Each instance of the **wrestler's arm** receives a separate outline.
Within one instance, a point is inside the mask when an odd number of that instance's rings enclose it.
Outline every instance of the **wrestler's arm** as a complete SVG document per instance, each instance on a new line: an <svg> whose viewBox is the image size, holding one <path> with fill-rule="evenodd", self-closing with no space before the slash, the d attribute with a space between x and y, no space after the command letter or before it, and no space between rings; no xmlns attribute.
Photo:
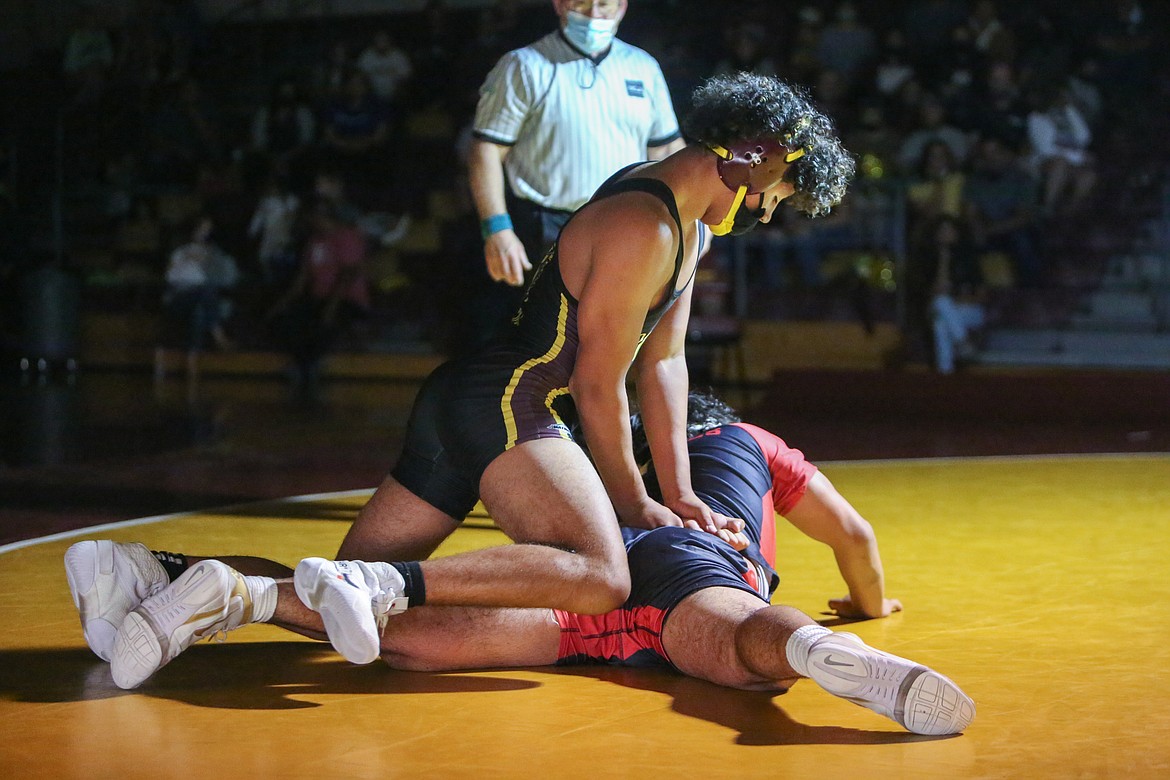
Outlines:
<svg viewBox="0 0 1170 780"><path fill-rule="evenodd" d="M718 535L725 529L736 535L743 527L742 520L729 518L711 510L693 491L686 433L689 378L685 355L685 342L693 284L688 286L645 341L634 364L634 375L638 390L639 404L658 481L665 505L683 520L686 526ZM746 537L733 540L730 535L724 539L741 550Z"/></svg>
<svg viewBox="0 0 1170 780"><path fill-rule="evenodd" d="M632 367L638 392L639 405L664 502L669 506L683 496L693 495L686 438L687 400L689 377L685 354L685 338L693 287L689 285L648 337Z"/></svg>
<svg viewBox="0 0 1170 780"><path fill-rule="evenodd" d="M832 548L839 570L849 589L848 597L829 601L829 607L843 617L884 617L903 608L898 600L885 597L883 568L873 528L839 492L823 474L818 472L810 479L805 494L785 516L798 530Z"/></svg>
<svg viewBox="0 0 1170 780"><path fill-rule="evenodd" d="M635 207L607 202L593 206L590 213L579 215L562 239L562 250L590 253L589 272L577 301L578 353L570 388L595 465L620 519L628 525L651 528L666 525L682 525L678 516L648 496L633 455L625 377L637 350L645 314L671 275L675 239L670 228L652 207L642 204ZM634 198L621 198L628 205Z"/></svg>

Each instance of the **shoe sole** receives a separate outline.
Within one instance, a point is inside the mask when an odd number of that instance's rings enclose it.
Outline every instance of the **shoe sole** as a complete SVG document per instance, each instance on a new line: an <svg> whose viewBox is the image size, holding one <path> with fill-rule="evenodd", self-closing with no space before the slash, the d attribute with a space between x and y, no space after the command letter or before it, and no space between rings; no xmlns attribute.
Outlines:
<svg viewBox="0 0 1170 780"><path fill-rule="evenodd" d="M968 727L975 717L975 706L973 700L968 696L950 679L925 667L919 667L921 671L908 677L902 684L895 714L897 720L912 733L927 735L944 735L960 733Z"/></svg>
<svg viewBox="0 0 1170 780"><path fill-rule="evenodd" d="M114 568L113 558L114 550L113 543L106 541L83 541L73 545L65 552L64 563L67 580L73 602L78 612L85 639L91 650L104 661L110 662L118 626L99 616L87 617L88 599L83 595L93 590L104 564L108 570L108 576L113 576Z"/></svg>
<svg viewBox="0 0 1170 780"><path fill-rule="evenodd" d="M116 685L123 689L132 689L138 687L162 665L163 649L158 633L147 618L136 610L127 615L118 633L111 664L111 672Z"/></svg>
<svg viewBox="0 0 1170 780"><path fill-rule="evenodd" d="M200 619L219 614L219 610L193 615L184 623L173 628L168 632L161 629L149 610L149 600L127 615L118 632L113 651L111 670L115 683L122 689L136 688L159 669L171 661L184 648L194 641L212 635L207 626L198 627L193 623ZM171 586L183 588L174 597L175 601L163 607L164 612L183 600L193 590L203 587L209 578L221 578L229 568L214 561L204 561L193 567ZM228 588L235 583L221 581L219 586ZM171 653L176 646L181 650Z"/></svg>

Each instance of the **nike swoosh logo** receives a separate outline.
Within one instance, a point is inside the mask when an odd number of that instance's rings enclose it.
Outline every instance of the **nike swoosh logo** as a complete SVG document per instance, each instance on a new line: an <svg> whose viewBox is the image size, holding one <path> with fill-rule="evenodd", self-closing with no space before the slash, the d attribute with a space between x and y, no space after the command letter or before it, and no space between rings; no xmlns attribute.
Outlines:
<svg viewBox="0 0 1170 780"><path fill-rule="evenodd" d="M825 657L824 663L829 666L848 667L855 665L850 662L839 662L834 660L832 656Z"/></svg>

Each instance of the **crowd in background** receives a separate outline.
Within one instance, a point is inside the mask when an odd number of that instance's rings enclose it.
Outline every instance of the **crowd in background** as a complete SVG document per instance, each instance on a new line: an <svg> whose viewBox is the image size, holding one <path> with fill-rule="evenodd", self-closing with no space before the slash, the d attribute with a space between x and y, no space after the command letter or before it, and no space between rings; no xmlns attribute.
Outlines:
<svg viewBox="0 0 1170 780"><path fill-rule="evenodd" d="M488 284L461 158L481 81L500 54L540 37L553 19L551 8L502 0L480 8L450 8L431 0L422 11L353 19L209 24L188 0L130 0L116 4L80 4L64 45L5 77L16 104L29 107L0 122L0 234L7 279L51 256L33 221L16 219L50 202L55 181L69 192L64 208L91 213L88 223L69 229L68 246L99 245L106 260L90 276L157 286L187 345L274 344L272 324L315 288L303 270L332 252L331 267L359 269L339 323L337 302L321 302L301 320L359 334L371 308L411 309L437 341L457 339L459 312L477 285ZM1139 0L1037 0L1023 4L984 0L764 0L703 4L671 0L633 0L618 35L658 57L681 116L694 86L711 73L744 70L772 73L807 86L859 161L859 178L845 204L829 219L810 221L792 214L761 230L752 255L761 291L817 290L833 283L833 254L857 249L890 251L893 233L901 235L906 328L930 334L953 333L952 356L970 348L968 332L982 322L986 286L1041 287L1056 283L1069 231L1101 217L1100 206L1115 199L1118 166L1129 162L1160 116L1167 94L1164 7ZM405 281L407 296L364 264L427 218L442 224L440 248L422 263L399 262L392 275ZM199 275L190 263L195 256L213 258ZM362 237L358 244L331 236L339 229Z"/></svg>

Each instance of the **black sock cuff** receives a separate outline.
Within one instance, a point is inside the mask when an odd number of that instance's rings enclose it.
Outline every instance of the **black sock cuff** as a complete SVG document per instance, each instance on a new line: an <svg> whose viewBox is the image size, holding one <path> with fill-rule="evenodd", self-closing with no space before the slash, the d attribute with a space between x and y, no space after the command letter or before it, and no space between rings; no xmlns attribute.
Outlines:
<svg viewBox="0 0 1170 780"><path fill-rule="evenodd" d="M165 570L169 580L173 582L188 569L189 565L186 555L179 553L175 553L163 551L151 551L152 555L158 560Z"/></svg>
<svg viewBox="0 0 1170 780"><path fill-rule="evenodd" d="M420 562L396 562L391 564L402 576L405 582L404 594L409 600L409 607L415 607L425 604L426 598L426 590Z"/></svg>

